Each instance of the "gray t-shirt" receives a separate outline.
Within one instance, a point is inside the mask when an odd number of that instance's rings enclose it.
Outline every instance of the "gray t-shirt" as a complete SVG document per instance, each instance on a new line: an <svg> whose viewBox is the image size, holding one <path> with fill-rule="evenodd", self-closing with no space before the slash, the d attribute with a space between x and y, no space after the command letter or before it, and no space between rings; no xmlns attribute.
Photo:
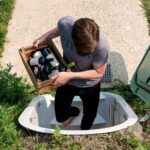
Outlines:
<svg viewBox="0 0 150 150"><path fill-rule="evenodd" d="M74 61L76 66L71 69L71 71L76 72L77 72L94 69L93 68L93 63L104 64L108 62L109 52L109 47L108 43L105 38L102 32L100 32L100 39L96 48L91 54L86 56L82 56L78 55L78 54L71 35L73 25L74 25L75 20L70 16L69 16L61 18L58 22L58 26L60 34L62 49L63 47L63 55L66 62L67 63ZM100 78L97 78L93 79L74 79L69 82L70 85L74 85L74 86L82 88L86 87L90 87L96 84L100 81Z"/></svg>

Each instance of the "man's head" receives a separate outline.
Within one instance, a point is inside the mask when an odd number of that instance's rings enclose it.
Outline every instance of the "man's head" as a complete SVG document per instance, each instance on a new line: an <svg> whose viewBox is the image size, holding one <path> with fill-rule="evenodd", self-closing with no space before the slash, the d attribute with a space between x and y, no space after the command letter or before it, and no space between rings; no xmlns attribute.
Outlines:
<svg viewBox="0 0 150 150"><path fill-rule="evenodd" d="M90 54L96 47L97 43L99 39L99 27L95 22L94 20L87 18L81 18L77 20L74 25L72 31L72 35L74 43L77 49L78 54L84 56Z"/></svg>

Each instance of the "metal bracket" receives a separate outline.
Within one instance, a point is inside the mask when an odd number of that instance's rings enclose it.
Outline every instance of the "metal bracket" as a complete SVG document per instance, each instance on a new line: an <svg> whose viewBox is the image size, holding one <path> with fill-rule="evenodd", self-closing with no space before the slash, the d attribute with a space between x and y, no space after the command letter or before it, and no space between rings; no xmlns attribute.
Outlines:
<svg viewBox="0 0 150 150"><path fill-rule="evenodd" d="M150 119L150 111L148 111L143 117L139 117L139 122L144 122Z"/></svg>

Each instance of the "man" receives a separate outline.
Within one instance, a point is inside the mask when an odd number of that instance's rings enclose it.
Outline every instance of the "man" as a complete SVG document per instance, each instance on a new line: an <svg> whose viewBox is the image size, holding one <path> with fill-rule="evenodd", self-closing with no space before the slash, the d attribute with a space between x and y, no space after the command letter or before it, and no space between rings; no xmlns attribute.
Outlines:
<svg viewBox="0 0 150 150"><path fill-rule="evenodd" d="M55 112L57 121L62 123L63 126L66 126L71 123L74 117L78 116L79 112L78 108L71 106L72 101L75 95L79 95L82 100L83 104L83 117L81 123L81 129L86 130L91 128L97 113L98 104L99 104L100 80L104 73L107 65L109 54L109 48L108 43L105 38L102 32L100 32L98 26L93 19L86 18L82 18L75 21L71 16L61 18L58 22L58 27L46 33L35 41L34 44L37 47L44 44L44 42L55 37L60 36L63 50L63 56L66 63L75 62L75 67L69 72L61 72L53 76L54 83L52 84L57 88L55 100Z"/></svg>

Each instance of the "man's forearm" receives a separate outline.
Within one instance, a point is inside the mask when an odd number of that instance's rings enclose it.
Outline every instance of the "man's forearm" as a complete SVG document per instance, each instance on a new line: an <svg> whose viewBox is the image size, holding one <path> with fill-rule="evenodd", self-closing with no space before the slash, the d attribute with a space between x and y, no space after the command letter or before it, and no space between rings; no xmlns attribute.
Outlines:
<svg viewBox="0 0 150 150"><path fill-rule="evenodd" d="M59 87L65 84L69 81L73 79L90 79L99 78L103 76L104 72L105 71L100 70L102 71L98 71L93 69L94 70L90 70L79 72L61 72L57 74L55 74L52 78L52 79L54 82L53 81L53 86L58 87Z"/></svg>
<svg viewBox="0 0 150 150"><path fill-rule="evenodd" d="M102 72L98 72L95 70L86 70L88 71L76 72L71 72L71 78L74 79L91 79L98 78L102 77L104 73Z"/></svg>
<svg viewBox="0 0 150 150"><path fill-rule="evenodd" d="M44 34L33 42L33 45L36 47L47 45L47 44L49 41L50 40L56 37L60 36L59 30L57 26L56 28L53 29Z"/></svg>
<svg viewBox="0 0 150 150"><path fill-rule="evenodd" d="M39 39L44 39L45 40L52 39L56 37L60 36L59 30L58 27L55 28L49 31L42 35Z"/></svg>

